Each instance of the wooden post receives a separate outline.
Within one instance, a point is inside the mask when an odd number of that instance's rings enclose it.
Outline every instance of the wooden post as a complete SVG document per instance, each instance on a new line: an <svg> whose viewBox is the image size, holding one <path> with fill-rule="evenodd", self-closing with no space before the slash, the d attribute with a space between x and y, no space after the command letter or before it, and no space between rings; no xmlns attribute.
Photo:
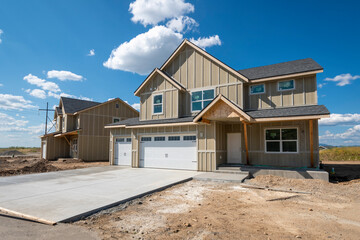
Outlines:
<svg viewBox="0 0 360 240"><path fill-rule="evenodd" d="M244 128L244 137L245 141L246 155L246 164L249 165L249 158L248 147L248 143L247 128L247 122L246 124L244 120L243 122Z"/></svg>
<svg viewBox="0 0 360 240"><path fill-rule="evenodd" d="M310 142L310 153L311 167L314 167L314 156L313 152L314 150L313 135L313 120L309 120L309 126Z"/></svg>

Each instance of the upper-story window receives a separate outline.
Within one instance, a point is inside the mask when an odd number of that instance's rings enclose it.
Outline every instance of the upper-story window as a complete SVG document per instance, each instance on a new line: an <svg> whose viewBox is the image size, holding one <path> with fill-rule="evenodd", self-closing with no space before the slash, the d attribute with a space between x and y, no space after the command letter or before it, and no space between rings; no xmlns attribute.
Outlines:
<svg viewBox="0 0 360 240"><path fill-rule="evenodd" d="M161 94L157 94L159 95L154 95L153 98L153 114L162 114L163 112L163 95Z"/></svg>
<svg viewBox="0 0 360 240"><path fill-rule="evenodd" d="M62 119L62 128L64 132L65 130L65 115Z"/></svg>
<svg viewBox="0 0 360 240"><path fill-rule="evenodd" d="M115 123L120 122L120 118L114 117L113 118L113 123Z"/></svg>
<svg viewBox="0 0 360 240"><path fill-rule="evenodd" d="M206 107L213 99L214 97L214 89L208 89L210 90L206 90L196 91L192 92L191 97L191 106L192 112L199 111Z"/></svg>
<svg viewBox="0 0 360 240"><path fill-rule="evenodd" d="M250 86L250 94L253 95L257 94L261 94L265 93L265 85L263 84L257 84L259 85L254 85Z"/></svg>
<svg viewBox="0 0 360 240"><path fill-rule="evenodd" d="M78 116L76 116L76 129L79 129L80 127L80 117Z"/></svg>
<svg viewBox="0 0 360 240"><path fill-rule="evenodd" d="M295 89L295 81L293 80L288 80L286 81L282 81L278 82L278 91L282 91L291 90Z"/></svg>

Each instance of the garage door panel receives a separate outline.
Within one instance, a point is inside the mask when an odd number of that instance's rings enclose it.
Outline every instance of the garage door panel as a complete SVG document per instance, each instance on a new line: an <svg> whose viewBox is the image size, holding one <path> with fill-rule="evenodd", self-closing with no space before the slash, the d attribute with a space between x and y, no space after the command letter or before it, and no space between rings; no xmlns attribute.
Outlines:
<svg viewBox="0 0 360 240"><path fill-rule="evenodd" d="M131 138L129 141L129 138L117 138L115 142L115 153L114 164L116 165L120 165L131 166Z"/></svg>
<svg viewBox="0 0 360 240"><path fill-rule="evenodd" d="M154 141L155 137L159 136L153 136L150 141L140 141L140 167L163 168L180 169L193 170L197 170L197 158L196 141L184 141L181 135L180 141L169 141L167 136L164 141ZM146 138L149 140L149 137Z"/></svg>

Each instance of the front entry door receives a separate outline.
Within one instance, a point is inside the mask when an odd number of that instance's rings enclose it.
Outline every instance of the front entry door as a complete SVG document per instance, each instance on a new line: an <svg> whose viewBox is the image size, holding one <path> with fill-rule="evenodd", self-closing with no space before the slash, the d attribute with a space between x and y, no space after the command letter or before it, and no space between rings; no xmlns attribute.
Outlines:
<svg viewBox="0 0 360 240"><path fill-rule="evenodd" d="M228 133L227 136L227 163L237 164L241 164L241 133Z"/></svg>

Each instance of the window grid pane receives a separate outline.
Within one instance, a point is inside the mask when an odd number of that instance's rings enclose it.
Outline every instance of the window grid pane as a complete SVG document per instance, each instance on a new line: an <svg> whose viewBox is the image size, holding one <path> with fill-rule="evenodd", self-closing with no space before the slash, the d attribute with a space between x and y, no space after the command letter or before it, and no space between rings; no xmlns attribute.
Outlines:
<svg viewBox="0 0 360 240"><path fill-rule="evenodd" d="M294 80L290 80L288 81L284 81L277 83L279 84L278 86L279 90L289 90L294 89Z"/></svg>
<svg viewBox="0 0 360 240"><path fill-rule="evenodd" d="M265 138L266 152L281 152L286 153L293 152L297 152L298 133L297 128L285 128L283 129L271 129L265 130Z"/></svg>
<svg viewBox="0 0 360 240"><path fill-rule="evenodd" d="M264 93L265 91L265 89L264 84L260 84L262 85L258 85L250 86L250 92L251 94L255 94Z"/></svg>

